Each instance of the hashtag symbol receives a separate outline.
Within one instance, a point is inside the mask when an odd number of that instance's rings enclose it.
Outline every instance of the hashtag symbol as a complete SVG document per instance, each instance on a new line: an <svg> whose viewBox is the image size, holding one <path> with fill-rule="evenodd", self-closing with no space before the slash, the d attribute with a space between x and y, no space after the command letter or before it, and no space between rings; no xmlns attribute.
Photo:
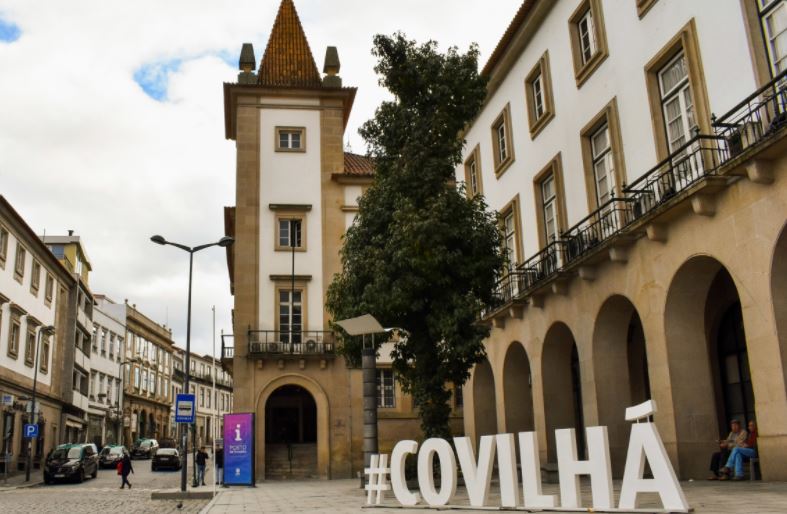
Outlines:
<svg viewBox="0 0 787 514"><path fill-rule="evenodd" d="M370 463L370 467L365 469L364 473L370 477L365 488L368 492L367 505L380 505L383 497L383 491L390 490L390 486L387 481L387 478L390 473L390 468L387 468L389 455L385 454L382 455L376 454L371 456Z"/></svg>

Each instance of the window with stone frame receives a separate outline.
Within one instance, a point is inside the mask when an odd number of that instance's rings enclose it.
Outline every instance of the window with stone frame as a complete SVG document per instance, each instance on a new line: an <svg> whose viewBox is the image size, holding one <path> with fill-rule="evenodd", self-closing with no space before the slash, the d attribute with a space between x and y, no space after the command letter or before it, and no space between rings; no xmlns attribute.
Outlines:
<svg viewBox="0 0 787 514"><path fill-rule="evenodd" d="M41 335L41 345L39 359L39 371L45 375L48 371L49 359L51 344L51 334L46 333Z"/></svg>
<svg viewBox="0 0 787 514"><path fill-rule="evenodd" d="M647 13L653 6L658 0L636 0L636 6L639 18L644 17Z"/></svg>
<svg viewBox="0 0 787 514"><path fill-rule="evenodd" d="M21 312L19 311L12 310L8 335L7 353L11 358L16 359L18 355L21 336Z"/></svg>
<svg viewBox="0 0 787 514"><path fill-rule="evenodd" d="M521 244L521 225L519 211L519 195L500 211L500 227L503 243L504 254L506 258L506 270L511 271L516 267L520 260L522 255Z"/></svg>
<svg viewBox="0 0 787 514"><path fill-rule="evenodd" d="M276 151L281 152L305 152L306 148L305 133L305 128L301 127L276 127Z"/></svg>
<svg viewBox="0 0 787 514"><path fill-rule="evenodd" d="M24 356L25 364L30 367L34 366L35 353L36 341L36 335L35 326L28 321L27 326L25 349Z"/></svg>
<svg viewBox="0 0 787 514"><path fill-rule="evenodd" d="M7 229L0 224L0 268L4 268L7 258L8 245L9 237L9 233Z"/></svg>
<svg viewBox="0 0 787 514"><path fill-rule="evenodd" d="M53 299L54 293L54 278L51 274L47 273L45 283L45 302L47 306L50 306Z"/></svg>
<svg viewBox="0 0 787 514"><path fill-rule="evenodd" d="M40 288L41 272L42 269L40 263L34 259L32 263L31 271L30 284L30 290L33 295L37 296Z"/></svg>
<svg viewBox="0 0 787 514"><path fill-rule="evenodd" d="M766 51L771 69L772 76L776 76L787 68L787 0L757 0L758 9Z"/></svg>
<svg viewBox="0 0 787 514"><path fill-rule="evenodd" d="M288 288L281 288L277 290L277 300L278 312L277 327L280 332L279 340L284 343L301 343L303 338L304 308L303 302L304 296L304 291L296 288L294 291Z"/></svg>
<svg viewBox="0 0 787 514"><path fill-rule="evenodd" d="M614 98L584 126L580 133L588 207L591 212L608 203L613 197L620 198L624 195L622 189L626 177L622 148L622 138L617 107L617 100Z"/></svg>
<svg viewBox="0 0 787 514"><path fill-rule="evenodd" d="M552 92L550 68L549 65L549 55L546 51L525 79L525 84L528 116L531 139L535 138L554 116L554 104Z"/></svg>
<svg viewBox="0 0 787 514"><path fill-rule="evenodd" d="M513 161L514 157L512 132L510 110L510 104L508 104L492 124L491 131L493 147L493 159L496 177L499 177L510 165Z"/></svg>
<svg viewBox="0 0 787 514"><path fill-rule="evenodd" d="M16 249L15 264L14 271L14 275L15 279L21 283L23 279L24 275L25 264L26 258L26 251L21 243L17 242Z"/></svg>
<svg viewBox="0 0 787 514"><path fill-rule="evenodd" d="M377 383L377 404L378 408L395 408L395 376L393 370L389 368L378 368L376 373Z"/></svg>
<svg viewBox="0 0 787 514"><path fill-rule="evenodd" d="M483 186L480 159L480 145L477 145L470 154L464 164L465 172L466 194L470 198L483 193Z"/></svg>
<svg viewBox="0 0 787 514"><path fill-rule="evenodd" d="M537 173L533 180L536 209L536 218L538 229L538 237L540 248L544 248L560 238L560 234L566 229L566 213L562 169L562 161L561 154L557 154L544 168Z"/></svg>
<svg viewBox="0 0 787 514"><path fill-rule="evenodd" d="M299 213L276 213L276 234L275 251L306 251L306 231L305 214Z"/></svg>
<svg viewBox="0 0 787 514"><path fill-rule="evenodd" d="M585 82L608 56L608 51L602 9L600 0L582 0L569 19L569 25L576 83L578 88Z"/></svg>

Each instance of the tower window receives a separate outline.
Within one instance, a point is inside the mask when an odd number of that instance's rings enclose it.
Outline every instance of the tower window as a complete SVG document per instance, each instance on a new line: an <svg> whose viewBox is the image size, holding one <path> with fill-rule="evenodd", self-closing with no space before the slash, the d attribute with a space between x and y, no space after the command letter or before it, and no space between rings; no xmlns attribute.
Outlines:
<svg viewBox="0 0 787 514"><path fill-rule="evenodd" d="M276 151L285 152L305 152L305 128L299 127L276 127Z"/></svg>

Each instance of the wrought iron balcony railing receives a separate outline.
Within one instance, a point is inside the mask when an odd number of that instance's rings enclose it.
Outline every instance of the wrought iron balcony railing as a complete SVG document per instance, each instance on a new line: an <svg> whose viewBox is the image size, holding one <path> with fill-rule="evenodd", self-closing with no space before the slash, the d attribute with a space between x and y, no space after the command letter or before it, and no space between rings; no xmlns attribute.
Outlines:
<svg viewBox="0 0 787 514"><path fill-rule="evenodd" d="M305 356L318 356L333 355L336 347L334 333L330 331L287 331L251 330L249 334L249 355L282 355Z"/></svg>
<svg viewBox="0 0 787 514"><path fill-rule="evenodd" d="M721 117L713 119L714 135L697 134L674 151L666 158L623 189L623 198L613 198L560 235L558 239L524 262L503 275L496 284L491 304L483 309L481 315L485 317L514 301L523 299L561 273L570 271L583 258L604 244L629 231L635 223L653 218L676 203L697 184L719 174L725 166L744 152L771 138L787 126L787 69Z"/></svg>

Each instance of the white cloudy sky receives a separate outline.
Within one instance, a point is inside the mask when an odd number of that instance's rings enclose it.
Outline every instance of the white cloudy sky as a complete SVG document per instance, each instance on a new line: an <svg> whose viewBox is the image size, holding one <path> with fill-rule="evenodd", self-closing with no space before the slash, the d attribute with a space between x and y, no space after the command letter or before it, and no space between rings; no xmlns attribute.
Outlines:
<svg viewBox="0 0 787 514"><path fill-rule="evenodd" d="M0 191L38 233L63 234L70 228L83 238L92 263L91 288L121 302L125 297L153 319L172 326L177 344L185 344L187 253L148 242L154 233L191 246L217 240L223 235L223 206L234 205L234 143L224 140L222 82L235 80L241 43L252 42L260 61L280 0L123 0L0 0ZM320 71L326 46L335 45L339 48L344 84L360 88L345 137L355 151L364 152L357 130L384 97L373 71L374 61L369 52L373 35L401 30L416 40L436 39L442 47L479 42L484 63L521 3L515 0L296 0L296 5ZM195 255L193 346L197 352L211 353L211 306L216 305L218 330L231 331L231 302L224 250L210 249Z"/></svg>

